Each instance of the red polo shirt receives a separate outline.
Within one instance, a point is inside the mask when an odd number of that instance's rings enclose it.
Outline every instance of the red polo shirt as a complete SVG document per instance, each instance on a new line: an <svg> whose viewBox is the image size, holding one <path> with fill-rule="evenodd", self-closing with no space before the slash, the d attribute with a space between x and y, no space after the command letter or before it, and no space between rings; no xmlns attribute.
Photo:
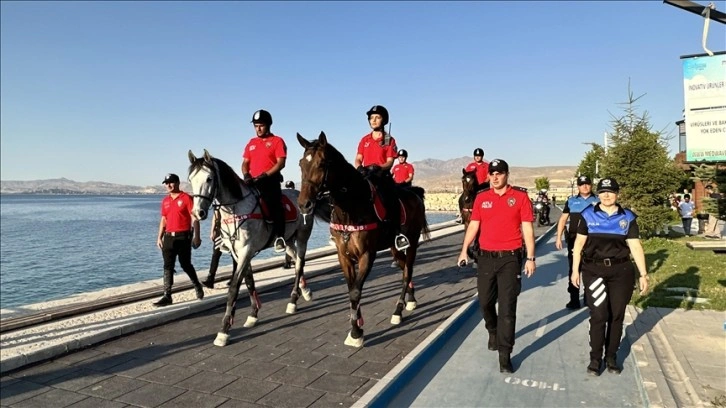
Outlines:
<svg viewBox="0 0 726 408"><path fill-rule="evenodd" d="M466 166L466 172L476 171L476 175L478 184L480 185L488 181L489 177L488 172L489 166L488 162L484 161L478 163L475 161Z"/></svg>
<svg viewBox="0 0 726 408"><path fill-rule="evenodd" d="M181 232L190 231L192 228L192 217L193 201L190 195L181 191L175 199L168 195L162 200L161 207L161 215L166 218L165 232Z"/></svg>
<svg viewBox="0 0 726 408"><path fill-rule="evenodd" d="M382 166L386 163L388 158L397 158L397 148L395 139L391 136L390 139L390 143L386 146L382 146L381 144L385 137L385 136L378 140L374 140L371 132L362 138L358 145L357 154L361 154L363 156L362 165L365 166L375 165Z"/></svg>
<svg viewBox="0 0 726 408"><path fill-rule="evenodd" d="M246 146L243 153L243 159L249 160L250 168L250 176L256 177L274 167L277 162L278 158L282 158L286 157L287 146L281 137L271 134L266 137L255 137L250 140Z"/></svg>
<svg viewBox="0 0 726 408"><path fill-rule="evenodd" d="M392 170L393 178L396 183L403 183L407 181L410 176L411 178L414 174L414 167L410 163L406 162L407 163L399 163L393 166Z"/></svg>
<svg viewBox="0 0 726 408"><path fill-rule="evenodd" d="M511 250L522 247L522 233L521 226L522 222L532 222L534 218L531 202L526 192L519 188L514 188L509 184L504 194L500 196L491 189L484 190L477 195L473 206L471 220L480 222L480 232L479 243L481 249L490 251Z"/></svg>

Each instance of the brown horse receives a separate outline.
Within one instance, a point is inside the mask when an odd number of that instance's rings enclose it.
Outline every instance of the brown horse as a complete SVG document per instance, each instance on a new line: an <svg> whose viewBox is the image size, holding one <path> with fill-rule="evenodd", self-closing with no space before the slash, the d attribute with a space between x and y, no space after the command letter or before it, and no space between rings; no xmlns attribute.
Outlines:
<svg viewBox="0 0 726 408"><path fill-rule="evenodd" d="M398 251L392 246L394 234L386 224L380 222L375 210L376 200L375 186L349 163L339 151L330 144L322 131L317 140L309 141L297 134L298 141L305 150L300 161L302 183L298 204L303 214L312 214L319 199L328 193L332 210L330 228L336 244L340 264L348 286L350 305L350 321L352 328L345 341L346 345L357 347L363 346L363 317L360 307L363 285L373 266L378 251L389 248L395 260L403 272L402 289L390 324L400 324L404 307L411 312L416 306L412 277L414 264L420 238L429 239L429 232L424 203L424 189L419 187L397 188L390 180L390 191L395 193L402 208L401 231L410 241L410 247L404 251ZM383 184L386 180L370 175L376 181Z"/></svg>

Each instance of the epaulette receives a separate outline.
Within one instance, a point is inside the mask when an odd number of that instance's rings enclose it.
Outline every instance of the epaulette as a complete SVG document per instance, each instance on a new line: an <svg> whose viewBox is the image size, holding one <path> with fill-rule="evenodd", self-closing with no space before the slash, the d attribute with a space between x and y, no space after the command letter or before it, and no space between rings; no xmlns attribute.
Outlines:
<svg viewBox="0 0 726 408"><path fill-rule="evenodd" d="M490 187L488 187L477 191L477 195L483 192L489 191L490 189Z"/></svg>
<svg viewBox="0 0 726 408"><path fill-rule="evenodd" d="M517 186L512 186L513 189L526 193L527 193L528 189L523 187Z"/></svg>

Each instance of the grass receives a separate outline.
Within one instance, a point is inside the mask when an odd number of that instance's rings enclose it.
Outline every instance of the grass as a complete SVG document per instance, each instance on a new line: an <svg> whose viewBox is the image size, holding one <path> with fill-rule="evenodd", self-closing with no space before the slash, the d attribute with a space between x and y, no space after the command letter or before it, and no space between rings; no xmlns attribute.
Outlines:
<svg viewBox="0 0 726 408"><path fill-rule="evenodd" d="M666 307L670 308L726 310L726 254L716 254L711 251L697 251L687 248L685 242L703 240L696 237L686 237L671 230L669 238L653 238L642 241L648 267L650 288L649 293L641 297L636 290L630 303L643 308L648 307ZM681 287L692 288L686 294L692 297L708 298L708 303L695 303L683 298L682 293L665 290L674 287Z"/></svg>

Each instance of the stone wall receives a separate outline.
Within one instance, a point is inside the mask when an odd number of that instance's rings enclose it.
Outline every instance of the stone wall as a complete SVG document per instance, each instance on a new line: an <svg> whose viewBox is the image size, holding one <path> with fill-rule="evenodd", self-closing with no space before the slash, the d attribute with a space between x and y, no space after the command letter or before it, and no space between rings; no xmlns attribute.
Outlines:
<svg viewBox="0 0 726 408"><path fill-rule="evenodd" d="M458 201L460 194L454 193L425 193L425 204L427 211L447 211L458 212Z"/></svg>

